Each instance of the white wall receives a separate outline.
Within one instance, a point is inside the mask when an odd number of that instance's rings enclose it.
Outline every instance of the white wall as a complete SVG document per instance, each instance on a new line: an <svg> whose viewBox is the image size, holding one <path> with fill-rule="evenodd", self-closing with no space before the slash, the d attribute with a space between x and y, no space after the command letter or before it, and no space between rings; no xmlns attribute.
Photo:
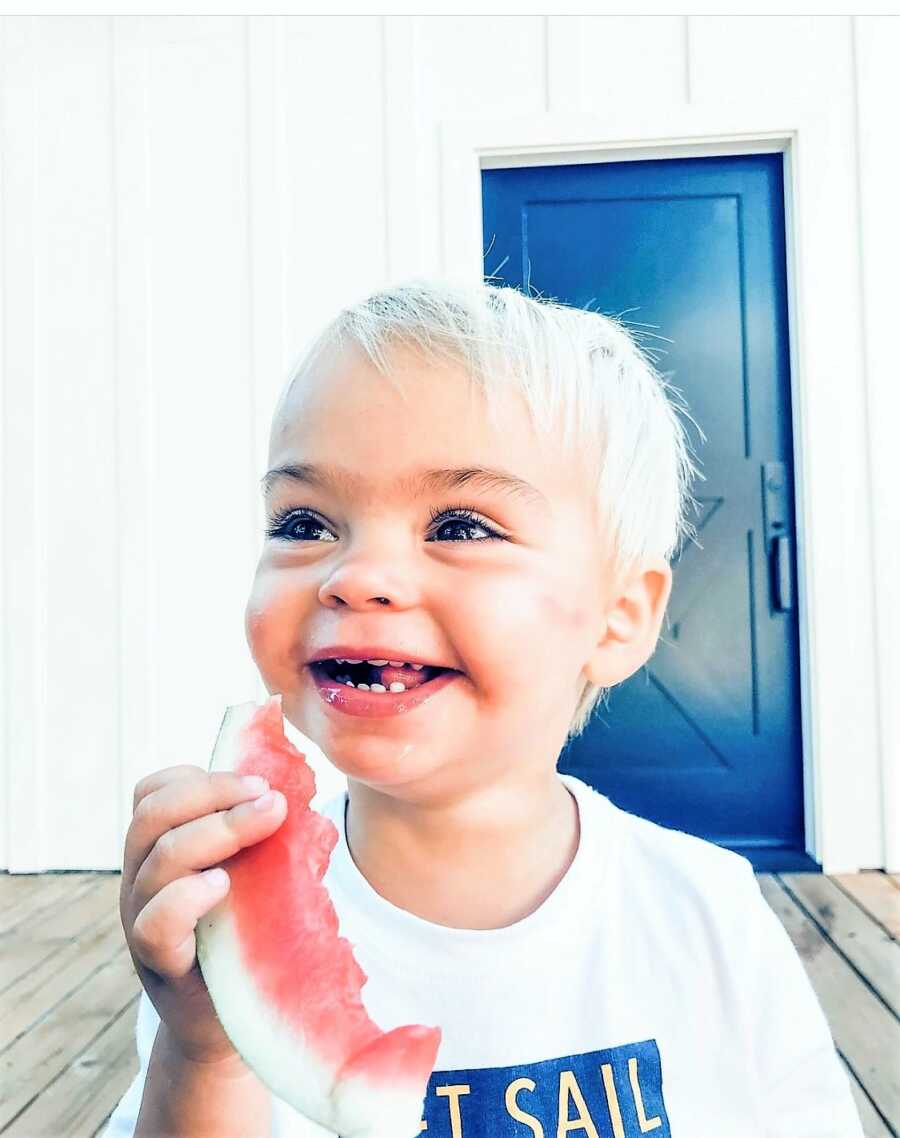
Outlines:
<svg viewBox="0 0 900 1138"><path fill-rule="evenodd" d="M889 17L353 17L5 17L0 24L0 189L3 499L0 556L4 748L0 752L0 868L119 868L134 782L153 769L184 762L205 766L225 705L265 696L243 639L242 615L264 524L256 483L263 471L269 415L288 368L305 342L338 306L392 279L442 271L440 122L450 119L606 108L652 100L687 104L782 91L807 101L833 100L853 121L860 211L835 223L860 227L863 252L858 277L846 287L863 298L871 448L872 541L880 581L898 580L900 515L893 491L893 326L900 245L895 210L898 176L893 110L900 102L896 69L900 22ZM900 675L893 647L900 619L891 589L873 598L880 639L881 747L895 759L900 745L892 694ZM318 762L323 792L341 784ZM897 795L889 762L880 795Z"/></svg>

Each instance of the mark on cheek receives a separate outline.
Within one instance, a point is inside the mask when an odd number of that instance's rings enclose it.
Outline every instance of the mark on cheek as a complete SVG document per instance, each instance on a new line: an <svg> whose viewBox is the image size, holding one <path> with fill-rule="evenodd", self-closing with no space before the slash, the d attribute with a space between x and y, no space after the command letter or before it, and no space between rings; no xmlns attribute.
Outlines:
<svg viewBox="0 0 900 1138"><path fill-rule="evenodd" d="M543 594L540 598L541 605L545 619L549 622L576 630L584 627L589 618L589 610L583 605L568 603L564 599L551 594Z"/></svg>

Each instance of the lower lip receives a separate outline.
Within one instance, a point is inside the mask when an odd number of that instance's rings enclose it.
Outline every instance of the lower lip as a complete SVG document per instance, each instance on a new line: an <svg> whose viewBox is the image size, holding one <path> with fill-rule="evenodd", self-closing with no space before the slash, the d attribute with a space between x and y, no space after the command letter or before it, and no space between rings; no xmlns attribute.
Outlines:
<svg viewBox="0 0 900 1138"><path fill-rule="evenodd" d="M353 688L329 678L317 669L309 668L319 694L328 706L349 715L373 717L386 717L406 713L426 702L461 676L460 672L448 671L420 686L403 692L372 693Z"/></svg>

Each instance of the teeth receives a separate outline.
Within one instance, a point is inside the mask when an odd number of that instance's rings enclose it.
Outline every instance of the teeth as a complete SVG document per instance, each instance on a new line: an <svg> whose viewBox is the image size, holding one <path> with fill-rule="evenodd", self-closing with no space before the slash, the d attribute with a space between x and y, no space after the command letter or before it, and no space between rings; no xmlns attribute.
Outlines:
<svg viewBox="0 0 900 1138"><path fill-rule="evenodd" d="M372 659L364 661L362 659L342 658L336 658L337 664L344 663L355 665L365 662L371 665L382 667L388 665L395 667L409 666L418 672L426 666L420 663L407 664L409 662L393 660L380 660Z"/></svg>
<svg viewBox="0 0 900 1138"><path fill-rule="evenodd" d="M383 685L375 683L370 686L364 683L360 683L357 690L370 690L376 692L384 692L387 690ZM406 692L407 688L402 682L395 682L390 685L390 691L394 693ZM348 676L338 676L337 681L347 686L353 687L357 687Z"/></svg>

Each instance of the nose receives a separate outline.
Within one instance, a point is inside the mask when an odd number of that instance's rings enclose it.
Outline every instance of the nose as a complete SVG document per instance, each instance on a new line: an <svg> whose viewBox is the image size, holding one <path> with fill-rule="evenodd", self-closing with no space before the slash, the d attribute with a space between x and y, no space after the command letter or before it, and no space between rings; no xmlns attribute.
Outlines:
<svg viewBox="0 0 900 1138"><path fill-rule="evenodd" d="M408 572L401 571L401 559L397 559L392 566L389 560L358 557L346 559L332 570L319 588L318 597L321 604L326 607L346 607L361 610L391 606L400 609L415 604L415 585Z"/></svg>

